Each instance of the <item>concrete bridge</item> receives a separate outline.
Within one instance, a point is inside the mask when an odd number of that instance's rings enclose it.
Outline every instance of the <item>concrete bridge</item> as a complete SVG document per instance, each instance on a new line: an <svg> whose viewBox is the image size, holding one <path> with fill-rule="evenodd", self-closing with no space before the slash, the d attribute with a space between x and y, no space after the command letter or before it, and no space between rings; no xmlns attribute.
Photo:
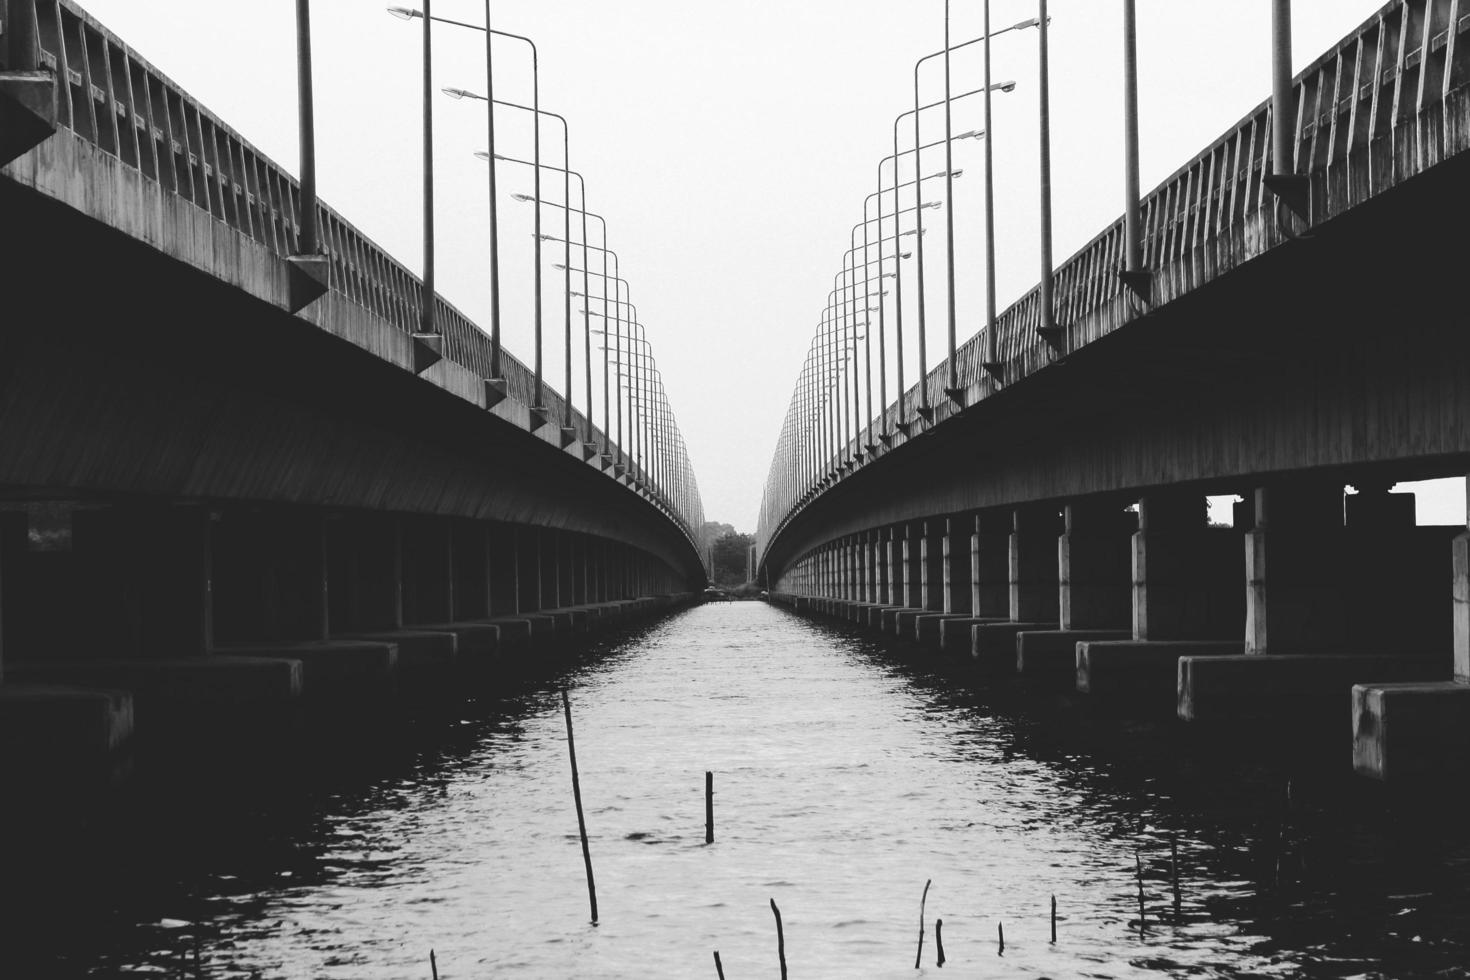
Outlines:
<svg viewBox="0 0 1470 980"><path fill-rule="evenodd" d="M854 418L820 359L794 394L766 485L759 536L761 570L775 599L972 658L977 669L1106 698L1130 697L1188 720L1251 727L1288 717L1317 726L1361 772L1393 779L1465 764L1470 754L1470 545L1465 527L1416 527L1413 497L1387 492L1396 482L1470 474L1470 334L1461 290L1467 259L1452 217L1470 212L1470 8L1461 0L1395 0L1296 77L1275 102L1265 102L1141 200L1141 268L1128 267L1122 219L1056 268L1048 311L1038 286L931 372L875 418ZM1231 527L1207 523L1206 495L1239 494Z"/></svg>
<svg viewBox="0 0 1470 980"><path fill-rule="evenodd" d="M611 625L667 609L703 587L699 490L666 405L650 400L651 380L639 376L611 394L628 435L621 444L435 294L427 334L422 282L91 17L71 0L10 0L0 35L0 211L5 245L0 280L0 753L12 765L105 765L139 735L364 701L501 674ZM319 231L320 249L298 248L307 216Z"/></svg>

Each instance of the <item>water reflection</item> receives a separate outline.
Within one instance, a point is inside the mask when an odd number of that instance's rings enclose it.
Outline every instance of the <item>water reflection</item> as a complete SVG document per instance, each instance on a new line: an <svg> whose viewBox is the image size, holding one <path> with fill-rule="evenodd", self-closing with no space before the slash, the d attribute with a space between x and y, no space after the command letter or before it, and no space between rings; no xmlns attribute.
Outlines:
<svg viewBox="0 0 1470 980"><path fill-rule="evenodd" d="M164 973L192 963L196 935L205 976L388 978L426 976L432 947L443 977L710 977L716 948L730 977L776 975L772 897L780 904L792 977L912 977L920 892L931 878L924 973L935 972L932 920L942 917L949 974L1003 977L1466 976L1470 849L1435 815L1398 810L1359 787L1259 759L1247 764L1167 723L1104 716L1078 700L975 687L950 664L906 660L871 639L749 602L703 606L627 638L559 678L467 705L446 721L412 719L323 745L302 745L290 780L277 771L211 782L173 773L148 785L23 896L7 889L18 939L0 952L0 975ZM603 923L590 928L557 686L571 683L583 790ZM704 846L703 771L715 771L716 845ZM1181 890L1175 911L1170 847L1178 846ZM1059 906L1058 944L1048 942L1051 895Z"/></svg>

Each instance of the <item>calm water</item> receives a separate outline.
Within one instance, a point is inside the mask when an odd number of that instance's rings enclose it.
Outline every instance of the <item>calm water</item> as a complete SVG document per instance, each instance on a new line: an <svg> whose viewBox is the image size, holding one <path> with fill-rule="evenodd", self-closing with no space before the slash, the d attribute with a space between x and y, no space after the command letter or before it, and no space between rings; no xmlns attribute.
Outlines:
<svg viewBox="0 0 1470 980"><path fill-rule="evenodd" d="M997 977L1470 977L1470 857L1461 808L1391 804L1364 786L1261 763L1238 764L1169 723L1101 717L1067 699L976 691L931 660L912 661L866 637L751 602L702 606L635 634L511 698L468 702L446 720L340 730L330 744L304 744L280 770L212 779L200 772L147 773L134 797L7 879L0 977L174 975L198 935L203 975L213 977L428 978L431 947L442 978L713 978L716 948L729 978L778 977L772 898L781 908L791 978L913 977L920 894L930 878L923 974L935 975L933 919L942 918L947 975ZM602 923L589 925L558 685L569 683ZM716 844L704 846L703 772L715 772ZM1169 840L1178 839L1183 903L1176 919L1169 884ZM1143 861L1147 928L1139 931L1135 851ZM1048 943L1048 901L1059 902L1058 943Z"/></svg>

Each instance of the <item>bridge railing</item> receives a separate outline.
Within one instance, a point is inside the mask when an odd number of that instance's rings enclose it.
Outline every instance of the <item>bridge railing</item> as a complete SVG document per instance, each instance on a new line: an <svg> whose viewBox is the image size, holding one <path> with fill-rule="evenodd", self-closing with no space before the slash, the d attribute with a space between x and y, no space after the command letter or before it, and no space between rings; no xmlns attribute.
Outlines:
<svg viewBox="0 0 1470 980"><path fill-rule="evenodd" d="M1293 166L1283 170L1310 177L1310 223L1328 220L1447 158L1470 149L1470 0L1392 0L1294 79ZM1149 306L1162 305L1292 238L1292 217L1262 180L1273 172L1270 104L1265 101L1142 200L1144 266L1153 273ZM1123 223L1121 217L1055 269L1055 320L1065 333L1064 349L1072 351L1130 322L1148 308L1123 287L1117 273L1123 264ZM1040 302L1038 285L996 317L997 349L1009 385L1050 364L1055 354L1039 337ZM935 409L933 424L940 424L962 410L947 396L948 364L946 359L872 421L874 431L893 431L925 401ZM783 459L774 460L758 533L761 551L802 506L813 488L775 477ZM989 394L983 328L956 350L956 374L968 404ZM834 472L869 439L866 428L829 461L827 472Z"/></svg>
<svg viewBox="0 0 1470 980"><path fill-rule="evenodd" d="M58 124L282 258L292 254L299 236L300 188L296 180L71 0L38 0L35 7L42 61L58 78ZM318 217L322 245L329 258L329 288L405 333L417 331L424 292L421 280L331 208L319 204ZM487 378L491 376L490 338L462 312L436 295L435 321L444 337L443 356ZM510 395L527 406L536 403L535 373L502 348L501 365ZM654 491L659 502L695 543L698 515L685 514L663 493ZM572 411L572 424L585 441L612 445L582 412ZM565 398L546 384L540 400L554 422L565 418ZM648 474L629 460L630 474L645 486L653 486Z"/></svg>

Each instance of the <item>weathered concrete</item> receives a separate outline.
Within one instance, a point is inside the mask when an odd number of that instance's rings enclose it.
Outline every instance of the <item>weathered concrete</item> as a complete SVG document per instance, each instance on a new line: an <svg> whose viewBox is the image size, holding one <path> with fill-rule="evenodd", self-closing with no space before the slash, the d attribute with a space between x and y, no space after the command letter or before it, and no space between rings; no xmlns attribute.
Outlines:
<svg viewBox="0 0 1470 980"><path fill-rule="evenodd" d="M937 650L942 648L942 637L941 630L945 622L955 620L969 620L968 614L962 613L958 614L933 613L915 617L914 632L911 638L920 644Z"/></svg>
<svg viewBox="0 0 1470 980"><path fill-rule="evenodd" d="M397 648L397 668L400 681L409 686L420 686L447 680L458 662L459 637L451 630L426 627L374 633L334 635L333 640L357 641L390 644Z"/></svg>
<svg viewBox="0 0 1470 980"><path fill-rule="evenodd" d="M134 727L134 702L127 691L54 685L9 683L0 685L0 779L24 778L29 782L36 777L68 781L103 775L130 742Z"/></svg>
<svg viewBox="0 0 1470 980"><path fill-rule="evenodd" d="M1014 674L1016 665L1016 634L1026 630L1053 629L1055 624L1006 622L977 624L971 627L971 647L970 654L980 671L987 674Z"/></svg>
<svg viewBox="0 0 1470 980"><path fill-rule="evenodd" d="M1058 541L1059 593L1059 623L1062 630L1131 628L1132 603L1131 568L1132 537L1137 527L1135 515L1127 511L1117 502L1105 500L1070 503L1063 508L1064 529Z"/></svg>
<svg viewBox="0 0 1470 980"><path fill-rule="evenodd" d="M500 651L501 627L497 624L481 621L426 624L422 629L450 635L455 638L458 659L468 666L496 658ZM399 654L400 667L403 662L404 653L400 647Z"/></svg>
<svg viewBox="0 0 1470 980"><path fill-rule="evenodd" d="M1243 641L1176 640L1165 641L1104 640L1082 642L1077 645L1075 663L1077 691L1098 697L1156 701L1162 708L1175 709L1180 660L1182 656L1230 656L1243 654Z"/></svg>
<svg viewBox="0 0 1470 980"><path fill-rule="evenodd" d="M1060 628L1058 540L1063 528L1061 516L1056 505L1042 504L1016 508L1013 512L1013 526L1009 541L1009 593L1008 616L1015 623L1044 624Z"/></svg>
<svg viewBox="0 0 1470 980"><path fill-rule="evenodd" d="M314 701L353 702L386 698L394 692L397 679L397 647L389 643L361 641L335 640L255 645L245 644L220 648L220 653L239 658L265 658L269 660L292 660L300 663L302 674L301 695Z"/></svg>
<svg viewBox="0 0 1470 980"><path fill-rule="evenodd" d="M1010 589L1009 542L1013 519L1011 513L1005 509L976 512L973 521L973 529L970 541L970 608L972 616L978 619L996 618L1003 619L1010 618ZM968 632L964 639L968 645Z"/></svg>
<svg viewBox="0 0 1470 980"><path fill-rule="evenodd" d="M923 609L901 609L894 616L894 634L898 639L913 641L917 639L917 628L915 624L917 619L922 616L933 615L931 611Z"/></svg>
<svg viewBox="0 0 1470 980"><path fill-rule="evenodd" d="M899 635L899 618L902 613L907 612L917 615L923 612L920 610L902 606L898 607L887 607L879 612L880 620L879 631L887 635L894 636Z"/></svg>
<svg viewBox="0 0 1470 980"><path fill-rule="evenodd" d="M1470 777L1470 685L1456 682L1355 684L1352 689L1353 766L1358 773L1382 780L1402 781L1451 780Z"/></svg>
<svg viewBox="0 0 1470 980"><path fill-rule="evenodd" d="M131 692L135 699L140 726L147 724L151 706L256 705L295 701L303 692L303 665L296 658L229 655L223 651L214 655L183 658L11 662L7 669L7 682L44 683L115 689Z"/></svg>
<svg viewBox="0 0 1470 980"><path fill-rule="evenodd" d="M969 657L972 649L971 627L978 625L1009 623L1008 617L1003 616L980 618L946 618L939 623L939 646L942 652L948 655L960 657Z"/></svg>
<svg viewBox="0 0 1470 980"><path fill-rule="evenodd" d="M1356 684L1450 680L1451 665L1447 656L1431 659L1411 658L1395 655L1272 655L1246 654L1238 656L1183 656L1178 661L1178 716L1185 721L1224 721L1250 719L1295 720L1304 723L1325 714L1338 716L1346 726L1352 687Z"/></svg>
<svg viewBox="0 0 1470 980"><path fill-rule="evenodd" d="M1139 500L1139 528L1132 541L1133 633L1137 640L1230 640L1239 638L1245 616L1243 530L1254 522L1249 509L1241 509L1248 518L1235 528L1209 528L1205 497L1196 490L1150 492ZM1169 681L1173 683L1173 663Z"/></svg>
<svg viewBox="0 0 1470 980"><path fill-rule="evenodd" d="M1017 673L1029 679L1055 682L1060 686L1074 688L1075 684L1078 644L1084 642L1126 638L1131 634L1129 630L1075 630L1024 630L1016 633L1015 650L1015 668Z"/></svg>

